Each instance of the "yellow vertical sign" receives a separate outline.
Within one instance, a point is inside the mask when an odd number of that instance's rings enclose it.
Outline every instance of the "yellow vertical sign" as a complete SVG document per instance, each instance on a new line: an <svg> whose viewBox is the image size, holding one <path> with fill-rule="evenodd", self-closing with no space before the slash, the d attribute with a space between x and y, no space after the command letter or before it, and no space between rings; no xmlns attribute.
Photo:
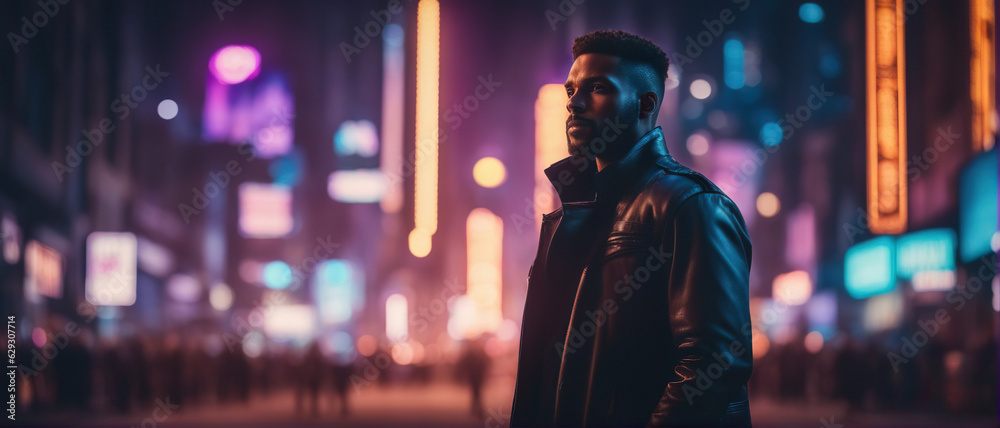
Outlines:
<svg viewBox="0 0 1000 428"><path fill-rule="evenodd" d="M431 252L432 236L437 231L438 209L438 145L440 134L438 126L439 92L440 22L440 6L437 0L421 0L418 4L417 23L415 135L416 134L414 175L415 185L414 217L415 227L409 234L409 249L414 256L425 257Z"/></svg>
<svg viewBox="0 0 1000 428"><path fill-rule="evenodd" d="M903 0L866 0L866 11L867 59L866 63L867 91L867 176L868 182L867 203L871 232L883 234L903 232L906 228L907 212L907 191L905 177L906 139L904 32Z"/></svg>
<svg viewBox="0 0 1000 428"><path fill-rule="evenodd" d="M972 142L974 151L983 151L991 149L995 143L995 134L997 126L995 95L995 20L993 0L970 0L970 37L971 47L970 70L970 94L972 106Z"/></svg>
<svg viewBox="0 0 1000 428"><path fill-rule="evenodd" d="M558 207L557 197L552 186L544 172L545 168L567 156L568 152L565 124L568 114L566 107L567 101L566 91L563 84L545 84L539 91L535 106L535 181L534 200L536 228L540 228L541 214L553 211Z"/></svg>

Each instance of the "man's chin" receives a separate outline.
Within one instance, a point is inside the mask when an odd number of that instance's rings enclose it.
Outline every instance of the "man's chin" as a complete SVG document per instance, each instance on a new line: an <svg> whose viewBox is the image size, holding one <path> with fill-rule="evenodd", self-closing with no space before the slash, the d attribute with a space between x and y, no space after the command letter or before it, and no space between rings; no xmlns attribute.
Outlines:
<svg viewBox="0 0 1000 428"><path fill-rule="evenodd" d="M589 139L571 136L568 136L567 142L568 150L570 155L581 155L585 154L587 150L586 147L589 141Z"/></svg>

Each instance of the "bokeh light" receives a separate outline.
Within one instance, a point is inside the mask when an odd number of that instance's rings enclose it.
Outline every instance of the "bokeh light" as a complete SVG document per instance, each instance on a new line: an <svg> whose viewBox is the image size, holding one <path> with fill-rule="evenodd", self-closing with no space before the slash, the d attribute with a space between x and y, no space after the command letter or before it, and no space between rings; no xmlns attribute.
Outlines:
<svg viewBox="0 0 1000 428"><path fill-rule="evenodd" d="M240 83L257 75L260 69L261 59L260 53L253 47L241 45L231 45L222 48L213 55L210 61L210 70L215 77L221 82L227 84L235 84Z"/></svg>
<svg viewBox="0 0 1000 428"><path fill-rule="evenodd" d="M807 23L816 23L821 22L824 18L824 12L821 6L815 3L803 3L799 8L799 16L801 20Z"/></svg>
<svg viewBox="0 0 1000 428"><path fill-rule="evenodd" d="M822 350L824 343L824 339L822 334L817 331L813 331L808 333L804 339L804 345L807 351L814 354L819 352Z"/></svg>
<svg viewBox="0 0 1000 428"><path fill-rule="evenodd" d="M783 131L780 125L773 122L769 122L762 126L760 132L760 139L763 144L770 147L776 146L782 142L784 136Z"/></svg>
<svg viewBox="0 0 1000 428"><path fill-rule="evenodd" d="M158 104L157 109L158 115L162 118L166 120L170 120L176 117L178 113L178 106L176 102L170 99L165 99Z"/></svg>
<svg viewBox="0 0 1000 428"><path fill-rule="evenodd" d="M409 248L412 254L417 257L420 258L426 257L431 251L432 243L431 239L432 235L421 229L415 229L410 232L408 238Z"/></svg>
<svg viewBox="0 0 1000 428"><path fill-rule="evenodd" d="M702 133L694 133L687 138L686 145L688 151L695 156L702 156L709 152L710 144L708 140Z"/></svg>
<svg viewBox="0 0 1000 428"><path fill-rule="evenodd" d="M363 356L368 357L373 355L377 351L378 345L376 338L370 335L363 335L357 339L357 349L359 353Z"/></svg>
<svg viewBox="0 0 1000 428"><path fill-rule="evenodd" d="M706 99L711 95L713 90L711 84L707 81L703 79L698 79L693 81L690 85L689 89L691 94L694 98L702 100Z"/></svg>
<svg viewBox="0 0 1000 428"><path fill-rule="evenodd" d="M775 216L780 210L780 201L774 193L767 192L763 192L756 198L756 207L759 214L764 217L769 218Z"/></svg>
<svg viewBox="0 0 1000 428"><path fill-rule="evenodd" d="M473 176L476 183L481 186L487 188L495 188L502 184L506 178L506 169L503 163L495 157L485 157L478 160L473 167Z"/></svg>
<svg viewBox="0 0 1000 428"><path fill-rule="evenodd" d="M209 300L211 305L215 310L224 311L228 310L232 306L233 300L233 293L231 288L227 285L223 283L217 283L210 289L209 296Z"/></svg>
<svg viewBox="0 0 1000 428"><path fill-rule="evenodd" d="M783 304L791 306L796 306L801 305L807 302L811 296L813 291L813 285L808 273L800 270L779 275L774 279L772 293L775 300Z"/></svg>
<svg viewBox="0 0 1000 428"><path fill-rule="evenodd" d="M265 265L263 271L263 281L265 286L272 289L284 289L291 285L293 277L292 276L292 271L288 264L282 261L272 261Z"/></svg>

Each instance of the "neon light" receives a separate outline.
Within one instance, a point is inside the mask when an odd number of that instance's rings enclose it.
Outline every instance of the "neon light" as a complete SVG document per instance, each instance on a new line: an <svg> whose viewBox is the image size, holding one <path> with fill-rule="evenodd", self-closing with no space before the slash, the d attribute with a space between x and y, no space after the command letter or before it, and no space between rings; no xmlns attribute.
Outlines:
<svg viewBox="0 0 1000 428"><path fill-rule="evenodd" d="M0 242L2 242L2 247L3 257L6 262L10 264L15 264L20 260L21 254L21 230L12 216L4 214L0 223Z"/></svg>
<svg viewBox="0 0 1000 428"><path fill-rule="evenodd" d="M86 297L89 302L95 305L110 306L129 306L135 303L136 295L137 253L138 245L136 236L129 232L92 232L87 239L87 258Z"/></svg>
<svg viewBox="0 0 1000 428"><path fill-rule="evenodd" d="M384 175L379 170L369 169L352 170L336 171L329 175L327 188L329 196L335 200L348 203L371 203L378 202L386 192L387 185Z"/></svg>
<svg viewBox="0 0 1000 428"><path fill-rule="evenodd" d="M389 340L395 342L402 342L408 339L408 302L406 297L400 294L393 294L387 298L385 305L386 311L386 335Z"/></svg>
<svg viewBox="0 0 1000 428"><path fill-rule="evenodd" d="M867 204L871 230L875 233L900 233L905 230L907 217L907 190L905 177L906 165L906 141L904 33L903 0L867 0L867 147L867 173L868 183Z"/></svg>
<svg viewBox="0 0 1000 428"><path fill-rule="evenodd" d="M215 77L221 82L227 84L235 84L240 83L257 75L260 69L261 57L259 52L251 46L231 45L219 49L212 57L210 61L210 70Z"/></svg>
<svg viewBox="0 0 1000 428"><path fill-rule="evenodd" d="M343 121L334 136L334 148L336 153L341 156L350 155L359 155L363 157L372 157L378 153L379 144L377 131L375 126L370 120L360 120L356 121Z"/></svg>
<svg viewBox="0 0 1000 428"><path fill-rule="evenodd" d="M900 236L897 241L897 276L902 279L914 279L914 288L918 291L925 291L929 289L946 289L954 286L955 255L955 233L950 229L929 229ZM924 275L924 281L918 283L916 276L922 273L936 273L931 275ZM952 280L946 280L949 272ZM928 282L935 279L945 281Z"/></svg>
<svg viewBox="0 0 1000 428"><path fill-rule="evenodd" d="M242 183L239 188L239 224L241 233L245 236L255 238L274 238L284 236L291 232L294 226L292 214L292 196L290 188L285 186L259 183Z"/></svg>
<svg viewBox="0 0 1000 428"><path fill-rule="evenodd" d="M502 298L502 274L503 220L485 208L477 208L471 211L467 219L467 294L475 308L476 321L466 332L467 337L474 337L484 332L494 332L498 330L502 322L501 304Z"/></svg>
<svg viewBox="0 0 1000 428"><path fill-rule="evenodd" d="M744 52L743 43L738 39L731 39L725 42L723 49L724 53L724 81L727 87L734 89L738 89L743 88L745 84L744 65Z"/></svg>
<svg viewBox="0 0 1000 428"><path fill-rule="evenodd" d="M438 143L440 135L438 126L439 88L439 51L440 13L438 0L421 0L418 5L417 20L416 81L416 92L415 197L414 208L415 228L410 235L410 251L414 256L425 257L431 250L431 236L437 231L438 175Z"/></svg>
<svg viewBox="0 0 1000 428"><path fill-rule="evenodd" d="M321 262L316 269L317 274L313 278L313 292L314 300L319 311L320 321L326 325L340 324L352 320L355 309L360 308L360 287L363 282L360 277L362 273L353 266L350 261L334 259Z"/></svg>
<svg viewBox="0 0 1000 428"><path fill-rule="evenodd" d="M291 339L303 341L310 339L316 334L316 315L313 307L308 305L276 305L261 309L264 314L264 331L271 337L279 339Z"/></svg>
<svg viewBox="0 0 1000 428"><path fill-rule="evenodd" d="M404 136L405 52L403 47L404 31L397 24L389 24L383 32L384 47L383 52L383 77L381 170L386 174L388 184L385 195L381 201L381 209L387 213L395 213L401 211L403 204L403 169L404 153L403 142Z"/></svg>
<svg viewBox="0 0 1000 428"><path fill-rule="evenodd" d="M889 292L895 289L896 282L895 244L893 236L881 236L856 245L848 249L845 255L845 266L844 277L847 291L854 299L861 299Z"/></svg>
<svg viewBox="0 0 1000 428"><path fill-rule="evenodd" d="M535 210L536 230L540 228L542 218L541 214L554 211L558 206L558 199L552 185L544 173L545 168L567 156L567 138L565 124L567 117L567 112L566 108L567 96L565 89L562 84L546 84L540 88L535 104L535 186L533 200Z"/></svg>
<svg viewBox="0 0 1000 428"><path fill-rule="evenodd" d="M962 262L970 262L993 251L991 242L998 233L998 156L995 148L990 151L979 154L961 172L959 180L959 210L960 254Z"/></svg>
<svg viewBox="0 0 1000 428"><path fill-rule="evenodd" d="M62 255L56 250L31 239L26 245L24 258L25 268L25 295L31 301L40 301L39 296L46 296L54 298L61 298L62 294L64 259ZM128 283L122 283L122 288L126 287ZM136 278L133 273L132 279Z"/></svg>
<svg viewBox="0 0 1000 428"><path fill-rule="evenodd" d="M997 127L995 88L995 23L994 6L992 0L970 0L970 38L971 42L970 69L971 74L970 85L970 93L972 105L972 140L974 151L985 151L991 149L995 143L995 134Z"/></svg>

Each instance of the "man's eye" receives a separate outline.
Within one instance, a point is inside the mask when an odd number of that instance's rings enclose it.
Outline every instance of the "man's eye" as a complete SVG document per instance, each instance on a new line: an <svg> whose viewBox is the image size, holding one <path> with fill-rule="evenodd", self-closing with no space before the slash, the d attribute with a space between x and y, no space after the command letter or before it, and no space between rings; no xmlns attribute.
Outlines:
<svg viewBox="0 0 1000 428"><path fill-rule="evenodd" d="M602 84L594 84L591 88L595 91L599 91L605 89L605 86Z"/></svg>
<svg viewBox="0 0 1000 428"><path fill-rule="evenodd" d="M567 90L566 89L567 95L571 97L573 95L573 91L572 89L568 89Z"/></svg>

